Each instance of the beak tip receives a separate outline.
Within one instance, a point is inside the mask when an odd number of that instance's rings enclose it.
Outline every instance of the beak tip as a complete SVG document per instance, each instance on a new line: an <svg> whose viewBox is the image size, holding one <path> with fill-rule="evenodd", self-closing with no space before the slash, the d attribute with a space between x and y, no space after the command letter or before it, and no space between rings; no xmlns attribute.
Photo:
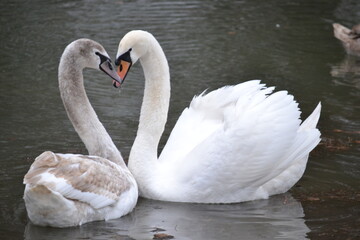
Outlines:
<svg viewBox="0 0 360 240"><path fill-rule="evenodd" d="M113 80L113 85L116 89L117 88L121 87L121 83L116 80Z"/></svg>

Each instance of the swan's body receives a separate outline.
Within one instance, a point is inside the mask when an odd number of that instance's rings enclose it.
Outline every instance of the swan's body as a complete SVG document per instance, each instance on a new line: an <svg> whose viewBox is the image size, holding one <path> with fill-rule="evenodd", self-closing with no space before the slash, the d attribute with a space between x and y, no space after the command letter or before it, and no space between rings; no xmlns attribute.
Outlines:
<svg viewBox="0 0 360 240"><path fill-rule="evenodd" d="M333 24L333 25L335 37L341 41L344 47L344 48L348 54L360 56L360 24L354 26L351 30L348 28L340 24L336 23Z"/></svg>
<svg viewBox="0 0 360 240"><path fill-rule="evenodd" d="M285 90L271 94L274 88L267 88L257 80L226 87L195 97L179 118L159 158L157 156L157 147L166 122L170 95L170 85L169 70L166 58L159 44L151 34L143 31L131 31L120 41L117 57L118 73L121 78L125 77L129 67L139 59L144 71L145 79L145 88L137 135L129 157L129 168L137 181L141 197L167 201L209 203L230 203L267 198L271 195L282 193L290 189L302 176L306 166L309 153L320 141L320 133L316 127L320 114L320 103L309 118L301 124L299 106Z"/></svg>
<svg viewBox="0 0 360 240"><path fill-rule="evenodd" d="M108 55L101 45L93 41L85 39L80 39L68 45L61 58L59 66L59 87L64 105L68 115L75 129L85 144L91 156L72 154L57 154L47 151L37 157L24 178L25 189L24 198L29 218L35 224L44 226L63 227L75 226L92 221L118 218L130 212L136 204L138 195L136 182L124 163L120 153L96 115L87 97L84 89L82 72L85 67L99 68L111 76L115 76Z"/></svg>

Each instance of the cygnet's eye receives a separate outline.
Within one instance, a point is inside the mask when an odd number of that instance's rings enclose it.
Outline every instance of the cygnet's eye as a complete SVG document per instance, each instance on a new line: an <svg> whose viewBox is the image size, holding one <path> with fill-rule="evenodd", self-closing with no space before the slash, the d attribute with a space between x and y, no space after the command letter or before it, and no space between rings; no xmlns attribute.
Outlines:
<svg viewBox="0 0 360 240"><path fill-rule="evenodd" d="M100 60L100 64L104 63L105 62L110 61L111 63L111 60L107 57L98 52L95 52L96 55L99 56Z"/></svg>

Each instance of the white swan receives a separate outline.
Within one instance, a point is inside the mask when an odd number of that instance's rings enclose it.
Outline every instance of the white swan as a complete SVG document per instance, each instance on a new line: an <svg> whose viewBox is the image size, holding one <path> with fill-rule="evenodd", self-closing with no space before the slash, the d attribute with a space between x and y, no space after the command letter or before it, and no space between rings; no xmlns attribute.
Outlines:
<svg viewBox="0 0 360 240"><path fill-rule="evenodd" d="M351 30L344 26L340 24L336 23L333 24L334 32L334 36L341 41L345 50L348 54L360 56L360 24L353 26Z"/></svg>
<svg viewBox="0 0 360 240"><path fill-rule="evenodd" d="M25 189L24 198L28 215L31 221L37 225L59 227L66 227L79 225L92 221L118 218L130 212L137 203L138 193L136 182L124 163L120 153L99 120L88 99L84 88L82 71L85 67L100 69L113 78L119 79L104 48L96 42L86 39L79 39L69 44L62 55L59 66L59 87L64 105L68 115L75 129L85 144L91 156L87 156L75 154L57 154L47 151L37 157L24 178Z"/></svg>
<svg viewBox="0 0 360 240"><path fill-rule="evenodd" d="M320 114L320 103L308 119L301 124L299 106L285 90L271 94L274 88L267 88L257 80L250 81L233 86L229 86L195 97L179 118L159 158L157 156L158 144L166 123L170 94L169 67L163 51L156 39L148 32L138 30L127 33L120 42L115 63L119 76L124 80L132 64L140 60L145 76L145 88L137 135L129 156L129 168L138 183L140 195L147 198L167 201L209 203L231 203L266 198L271 195L287 192L301 177L305 169L309 153L320 141L320 133L316 127ZM114 86L119 86L120 82L114 82Z"/></svg>

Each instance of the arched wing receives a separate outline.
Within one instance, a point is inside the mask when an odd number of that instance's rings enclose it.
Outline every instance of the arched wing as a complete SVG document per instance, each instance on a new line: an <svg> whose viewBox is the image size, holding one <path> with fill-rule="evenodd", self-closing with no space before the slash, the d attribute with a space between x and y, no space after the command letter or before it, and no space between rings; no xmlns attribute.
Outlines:
<svg viewBox="0 0 360 240"><path fill-rule="evenodd" d="M197 189L219 188L216 192L221 192L221 188L226 192L232 189L259 187L285 170L302 154L308 154L318 142L319 138L318 131L298 134L300 122L300 112L292 96L285 91L281 91L271 94L274 88L266 88L256 80L234 86L221 88L206 95L202 95L194 99L189 108L185 109L174 128L159 159L170 173L176 172L176 178L178 182L186 182Z"/></svg>

